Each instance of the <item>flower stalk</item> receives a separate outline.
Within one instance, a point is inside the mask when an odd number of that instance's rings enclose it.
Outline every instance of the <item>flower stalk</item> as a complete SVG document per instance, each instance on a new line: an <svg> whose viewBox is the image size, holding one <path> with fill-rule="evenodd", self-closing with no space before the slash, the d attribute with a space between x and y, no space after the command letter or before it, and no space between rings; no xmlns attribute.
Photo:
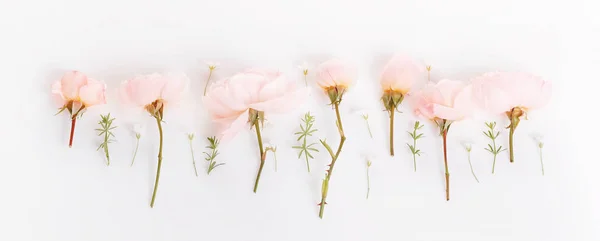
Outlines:
<svg viewBox="0 0 600 241"><path fill-rule="evenodd" d="M158 156L157 169L154 186L153 192L150 205L153 209L158 188L163 158L162 154L163 146L163 131L162 126L164 107L162 100L157 100L152 103L146 106L146 110L155 118L157 123L159 134L159 149Z"/></svg>
<svg viewBox="0 0 600 241"><path fill-rule="evenodd" d="M367 126L368 131L371 138L373 138L373 137L370 126L368 119L369 119L369 115L368 114L365 114L361 115L363 119L364 119Z"/></svg>
<svg viewBox="0 0 600 241"><path fill-rule="evenodd" d="M466 144L465 146L465 150L467 151L468 160L472 174L476 181L479 183L479 181L474 171L471 161L471 156L472 146L470 144Z"/></svg>
<svg viewBox="0 0 600 241"><path fill-rule="evenodd" d="M141 134L139 133L135 133L136 141L136 145L133 156L132 161L130 166L133 166L135 159L137 155L137 150L138 152L140 137L141 139Z"/></svg>
<svg viewBox="0 0 600 241"><path fill-rule="evenodd" d="M258 172L256 178L253 191L256 193L263 168L265 163L266 157L266 153L263 148L263 144L262 139L259 122L258 119L254 121L254 126L256 131L257 139L259 147L260 159L260 164Z"/></svg>
<svg viewBox="0 0 600 241"><path fill-rule="evenodd" d="M198 173L197 171L195 159L194 155L193 144L194 135L193 133L189 133L188 136L189 143L191 154L193 166L195 173L196 177L198 177Z"/></svg>
<svg viewBox="0 0 600 241"><path fill-rule="evenodd" d="M325 171L327 172L326 176L322 183L322 194L321 201L318 205L320 205L319 216L322 220L326 203L327 204L326 200L328 194L329 184L334 167L337 160L338 159L345 141L346 137L344 133L343 127L339 110L339 106L341 99L341 95L338 100L336 97L337 101L331 101L334 106L336 115L336 122L340 136L340 143L337 150L334 154L330 146L326 142L325 140L321 140L322 145L326 148L330 155L332 159L331 163L328 165L329 169Z"/></svg>
<svg viewBox="0 0 600 241"><path fill-rule="evenodd" d="M204 89L204 94L202 95L206 96L207 90L208 87L214 70L217 68L217 64L215 63L210 63L209 65L208 63L209 72Z"/></svg>
<svg viewBox="0 0 600 241"><path fill-rule="evenodd" d="M366 172L367 180L367 190L366 199L370 198L369 197L370 191L370 181L369 170L372 164L373 163L369 160L367 160L367 168Z"/></svg>
<svg viewBox="0 0 600 241"><path fill-rule="evenodd" d="M390 151L390 155L394 157L394 114L397 110L398 106L402 103L405 95L400 92L389 89L385 91L381 99L383 103L386 110L388 111L390 120L390 125L389 129L390 131L389 135Z"/></svg>
<svg viewBox="0 0 600 241"><path fill-rule="evenodd" d="M510 162L513 163L514 161L514 143L513 139L514 133L520 121L520 117L524 115L524 111L520 108L519 107L515 107L510 110L510 111L506 112L507 116L510 120L510 124L507 128L509 129L509 146Z"/></svg>
<svg viewBox="0 0 600 241"><path fill-rule="evenodd" d="M436 119L436 123L440 129L440 135L442 136L443 142L443 149L444 161L445 171L446 191L446 200L449 201L450 199L450 175L448 166L447 151L447 137L448 131L452 122L445 119L441 119L439 123Z"/></svg>

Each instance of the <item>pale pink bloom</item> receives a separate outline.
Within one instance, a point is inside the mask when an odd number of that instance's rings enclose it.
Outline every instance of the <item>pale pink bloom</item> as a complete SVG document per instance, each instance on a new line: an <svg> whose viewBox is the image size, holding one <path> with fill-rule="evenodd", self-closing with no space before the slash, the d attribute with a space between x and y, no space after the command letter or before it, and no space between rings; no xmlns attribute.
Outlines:
<svg viewBox="0 0 600 241"><path fill-rule="evenodd" d="M452 121L456 121L461 120L467 117L471 114L472 110L471 86L469 85L465 86L462 82L445 79L443 79L436 84L430 84L411 98L416 115L422 116L431 120L442 119Z"/></svg>
<svg viewBox="0 0 600 241"><path fill-rule="evenodd" d="M384 68L382 75L380 80L382 89L385 91L395 91L399 92L404 95L408 93L411 89L417 80L422 77L422 74L426 68L422 65L414 61L409 57L405 55L398 54L393 56Z"/></svg>
<svg viewBox="0 0 600 241"><path fill-rule="evenodd" d="M516 107L518 107L524 111L541 108L546 105L549 101L551 94L552 87L551 82L546 81L539 77L525 73L513 72L489 72L477 77L472 80L474 98L481 104L481 107L494 114L502 114L507 112Z"/></svg>
<svg viewBox="0 0 600 241"><path fill-rule="evenodd" d="M297 88L294 82L289 81L279 72L255 69L250 69L239 73L225 80L217 82L211 86L209 91L204 98L204 103L208 110L214 122L217 123L222 140L226 140L232 138L240 131L248 126L249 118L249 110L251 109L268 114L281 114L292 110L304 101L307 95L307 88Z"/></svg>
<svg viewBox="0 0 600 241"><path fill-rule="evenodd" d="M90 78L78 71L69 71L63 76L61 80L55 82L52 87L52 93L56 101L63 107L68 104L78 105L82 105L83 108L106 103L105 94L105 84L97 80Z"/></svg>
<svg viewBox="0 0 600 241"><path fill-rule="evenodd" d="M154 74L144 75L139 75L122 83L119 92L121 102L127 107L132 107L140 109L146 108L150 105L160 102L160 106L157 108L176 105L181 101L184 96L189 80L185 74L171 74L163 75L155 73Z"/></svg>
<svg viewBox="0 0 600 241"><path fill-rule="evenodd" d="M106 103L105 94L105 84L99 81L90 78L78 71L68 71L61 79L52 85L52 95L55 100L61 107L61 112L65 110L69 112L71 119L71 129L69 141L69 147L72 147L74 133L75 129L76 119L89 107Z"/></svg>
<svg viewBox="0 0 600 241"><path fill-rule="evenodd" d="M318 75L317 83L320 87L324 89L328 89L337 86L347 88L351 86L355 81L357 77L357 72L356 67L346 62L336 59L332 59L319 65L317 69L317 77Z"/></svg>

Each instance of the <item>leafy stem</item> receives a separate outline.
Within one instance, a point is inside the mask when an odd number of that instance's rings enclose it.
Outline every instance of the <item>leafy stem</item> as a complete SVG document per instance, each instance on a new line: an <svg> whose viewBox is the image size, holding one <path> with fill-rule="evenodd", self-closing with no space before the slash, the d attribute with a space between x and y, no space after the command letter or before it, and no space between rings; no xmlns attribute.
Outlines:
<svg viewBox="0 0 600 241"><path fill-rule="evenodd" d="M302 119L303 124L300 125L301 131L294 134L298 136L297 141L303 140L302 141L301 145L293 146L292 148L301 150L298 155L298 159L300 159L304 153L304 155L306 162L308 172L310 172L310 168L309 159L314 159L313 154L312 156L311 151L316 152L320 151L314 147L312 147L318 143L307 143L307 138L311 136L315 132L319 129L313 129L313 125L315 120L314 116L311 115L310 112L307 112Z"/></svg>
<svg viewBox="0 0 600 241"><path fill-rule="evenodd" d="M207 167L207 172L208 176L216 167L223 165L225 165L225 163L218 163L214 160L219 154L218 150L219 140L214 136L212 137L207 137L208 142L209 140L209 145L205 147L211 151L207 152L202 152L206 155L205 160L209 162L208 169Z"/></svg>
<svg viewBox="0 0 600 241"><path fill-rule="evenodd" d="M340 101L334 101L333 104L335 109L336 115L336 123L340 136L340 143L337 150L335 154L333 152L330 146L326 142L325 140L319 140L325 148L326 148L332 159L331 163L328 165L329 169L325 171L327 172L326 176L322 183L322 194L321 201L319 204L320 208L319 213L319 217L322 219L326 203L327 193L328 195L329 182L336 162L341 152L344 143L346 139L344 134L343 127L339 110L339 105Z"/></svg>
<svg viewBox="0 0 600 241"><path fill-rule="evenodd" d="M506 151L506 148L503 149L502 146L496 146L496 140L500 133L498 130L497 132L495 128L496 126L496 122L486 122L485 125L487 126L488 130L483 132L485 136L492 140L490 145L488 142L488 146L484 149L493 154L493 159L492 174L494 174L495 168L496 159L498 154L503 151Z"/></svg>
<svg viewBox="0 0 600 241"><path fill-rule="evenodd" d="M408 132L412 139L413 139L413 143L412 145L408 143L407 144L413 156L413 160L414 170L416 173L416 155L420 156L422 152L418 149L416 149L416 144L417 140L423 137L423 133L418 133L417 131L423 127L425 125L420 124L420 122L416 120L413 130L413 132Z"/></svg>
<svg viewBox="0 0 600 241"><path fill-rule="evenodd" d="M115 118L111 118L110 113L106 115L100 115L101 119L98 123L102 127L95 130L98 131L98 136L103 136L103 141L97 149L97 151L101 149L103 149L106 157L107 162L107 166L110 165L110 158L109 153L108 144L113 142L115 141L109 137L115 137L113 133L112 132L113 129L117 128L116 126L112 126L112 124Z"/></svg>

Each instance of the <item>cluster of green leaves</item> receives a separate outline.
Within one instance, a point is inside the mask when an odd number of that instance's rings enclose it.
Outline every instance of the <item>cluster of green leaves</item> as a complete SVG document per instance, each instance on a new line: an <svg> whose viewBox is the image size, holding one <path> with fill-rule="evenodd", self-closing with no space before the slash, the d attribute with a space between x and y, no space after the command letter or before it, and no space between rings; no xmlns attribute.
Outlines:
<svg viewBox="0 0 600 241"><path fill-rule="evenodd" d="M499 153L507 150L506 148L502 148L502 146L496 146L496 142L495 141L498 137L500 133L500 131L496 131L495 126L496 128L496 122L486 122L485 125L486 125L488 129L487 131L483 131L484 135L491 139L492 143L488 143L488 146L484 149L493 154L494 156L493 162L492 173L494 173L495 167L496 158Z"/></svg>
<svg viewBox="0 0 600 241"><path fill-rule="evenodd" d="M110 137L115 137L113 133L111 131L118 127L112 125L112 124L115 119L116 118L111 118L110 113L106 115L100 115L101 119L98 123L102 127L94 130L98 131L98 136L102 136L103 134L104 139L103 141L97 149L97 151L101 149L104 149L105 154L107 161L107 165L110 165L110 158L109 153L108 144L114 142L115 140Z"/></svg>
<svg viewBox="0 0 600 241"><path fill-rule="evenodd" d="M408 143L407 144L410 150L413 155L414 169L416 173L416 156L419 156L423 153L418 149L416 148L416 144L417 140L423 137L423 133L416 132L424 126L418 121L416 121L414 125L413 132L408 132L412 139L413 139L413 143L412 145Z"/></svg>
<svg viewBox="0 0 600 241"><path fill-rule="evenodd" d="M294 134L298 136L297 141L303 140L302 141L301 145L293 146L294 149L299 149L300 151L298 155L298 159L300 159L304 153L308 172L310 172L309 158L314 159L313 154L312 156L311 151L316 152L320 152L313 146L319 144L315 142L311 143L307 143L307 138L313 136L311 135L319 129L313 129L315 118L308 111L302 119L303 124L300 125L301 131Z"/></svg>
<svg viewBox="0 0 600 241"><path fill-rule="evenodd" d="M209 140L209 145L205 147L211 150L209 154L209 152L204 152L205 156L206 154L205 160L209 162L209 165L207 170L207 174L210 174L216 167L226 164L224 163L218 163L214 160L219 154L218 150L219 140L214 136L212 137L207 137L208 142Z"/></svg>

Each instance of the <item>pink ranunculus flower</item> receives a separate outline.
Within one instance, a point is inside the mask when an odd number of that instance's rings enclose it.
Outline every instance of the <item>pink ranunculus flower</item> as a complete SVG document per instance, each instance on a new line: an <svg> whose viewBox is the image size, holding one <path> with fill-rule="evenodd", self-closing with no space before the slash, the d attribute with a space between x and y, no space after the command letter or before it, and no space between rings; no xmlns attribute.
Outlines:
<svg viewBox="0 0 600 241"><path fill-rule="evenodd" d="M394 115L398 107L402 102L415 83L423 77L422 72L426 69L423 65L416 62L406 55L396 54L390 60L385 67L381 76L380 82L383 93L381 99L386 110L388 111L390 119L390 135L389 139L390 143L390 155L394 157L394 139L393 135L394 119Z"/></svg>
<svg viewBox="0 0 600 241"><path fill-rule="evenodd" d="M328 95L330 99L332 104L336 102L340 103L342 97L349 87L353 85L356 80L357 76L357 72L355 66L344 61L337 59L332 59L319 65L317 69L317 83Z"/></svg>
<svg viewBox="0 0 600 241"><path fill-rule="evenodd" d="M60 106L60 112L64 111L65 109L69 111L71 119L71 129L69 141L69 147L72 146L76 120L80 116L85 112L86 108L96 105L106 104L105 93L106 85L102 82L88 77L79 71L68 71L60 80L55 82L52 86L52 93L55 99Z"/></svg>
<svg viewBox="0 0 600 241"><path fill-rule="evenodd" d="M472 87L469 85L464 85L462 82L444 79L435 84L431 84L412 97L412 100L416 115L425 117L427 119L434 121L440 130L440 135L442 136L444 153L445 174L446 182L446 200L449 200L449 173L447 157L447 136L449 128L454 121L459 121L471 115L473 107L472 97Z"/></svg>
<svg viewBox="0 0 600 241"><path fill-rule="evenodd" d="M551 96L552 86L551 82L546 81L540 77L534 76L530 74L517 72L489 72L477 77L472 80L474 97L483 108L493 114L505 114L510 121L510 125L506 128L510 129L509 136L509 144L510 162L514 162L513 136L522 116L526 116L529 111L541 108L548 104Z"/></svg>
<svg viewBox="0 0 600 241"><path fill-rule="evenodd" d="M181 101L187 90L189 80L185 74L174 74L162 75L154 74L137 76L122 83L119 93L122 104L130 108L136 108L140 110L146 110L157 122L160 138L158 157L158 164L153 193L150 205L153 208L158 187L162 162L163 135L162 126L164 110L176 105Z"/></svg>
<svg viewBox="0 0 600 241"><path fill-rule="evenodd" d="M240 131L250 126L255 128L258 139L261 159L259 171L255 183L254 192L256 192L266 156L262 141L261 130L261 123L264 121L265 115L276 114L282 114L292 110L305 101L308 93L306 88L297 88L294 82L288 80L280 72L256 69L250 69L239 73L225 80L217 82L209 87L210 89L204 99L204 103L208 110L213 120L217 124L220 135L220 139L226 141L232 138Z"/></svg>

